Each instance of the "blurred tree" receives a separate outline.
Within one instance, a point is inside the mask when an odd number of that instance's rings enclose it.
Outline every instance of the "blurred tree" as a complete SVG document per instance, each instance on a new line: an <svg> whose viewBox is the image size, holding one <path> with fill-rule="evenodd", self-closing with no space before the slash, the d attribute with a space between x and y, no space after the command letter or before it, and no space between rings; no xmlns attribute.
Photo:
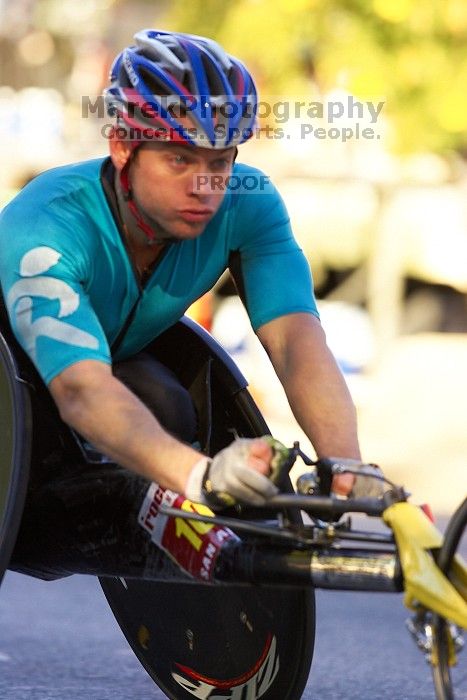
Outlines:
<svg viewBox="0 0 467 700"><path fill-rule="evenodd" d="M401 153L425 150L440 152L467 150L467 2L462 0L291 0L191 0L172 0L165 24L172 29L203 34L216 38L231 52L243 58L256 74L263 94L310 94L312 81L322 94L340 86L360 99L386 100L385 115L391 119L393 148Z"/></svg>

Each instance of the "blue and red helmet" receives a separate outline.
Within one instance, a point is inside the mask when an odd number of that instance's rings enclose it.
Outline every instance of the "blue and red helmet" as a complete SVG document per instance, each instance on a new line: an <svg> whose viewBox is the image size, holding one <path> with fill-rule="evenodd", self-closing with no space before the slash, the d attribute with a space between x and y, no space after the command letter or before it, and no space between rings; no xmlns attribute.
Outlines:
<svg viewBox="0 0 467 700"><path fill-rule="evenodd" d="M256 123L257 94L254 82L246 67L237 59L227 54L215 41L195 35L146 29L135 34L135 44L123 50L116 58L111 68L110 79L111 83L104 93L108 111L131 135L128 140L137 141L152 138L214 149L221 149L241 144L253 135Z"/></svg>

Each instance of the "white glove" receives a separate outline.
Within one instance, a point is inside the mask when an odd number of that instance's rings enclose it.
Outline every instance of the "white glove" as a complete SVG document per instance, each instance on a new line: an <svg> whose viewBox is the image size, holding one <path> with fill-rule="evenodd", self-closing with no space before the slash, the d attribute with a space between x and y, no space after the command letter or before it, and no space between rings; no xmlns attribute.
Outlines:
<svg viewBox="0 0 467 700"><path fill-rule="evenodd" d="M185 489L185 494L191 501L204 503L213 507L222 507L232 505L237 501L253 505L262 505L269 499L278 493L278 489L268 477L256 471L248 465L253 439L240 438L214 456L212 460L205 457L195 464L189 475Z"/></svg>
<svg viewBox="0 0 467 700"><path fill-rule="evenodd" d="M353 470L358 470L369 476L361 475L357 475L354 482L352 489L348 495L351 498L380 498L388 487L385 481L382 480L383 474L382 470L375 464L362 463L358 460L346 459L336 459L333 469L334 474L339 473L345 473L345 468L348 467ZM375 478L370 475L372 474L381 478ZM336 469L337 464L342 470Z"/></svg>
<svg viewBox="0 0 467 700"><path fill-rule="evenodd" d="M387 487L386 483L379 478L375 478L368 476L357 476L356 478L350 495L354 498L378 498L382 497ZM361 470L369 474L373 474L380 477L384 476L381 470L377 465L371 464L361 464Z"/></svg>

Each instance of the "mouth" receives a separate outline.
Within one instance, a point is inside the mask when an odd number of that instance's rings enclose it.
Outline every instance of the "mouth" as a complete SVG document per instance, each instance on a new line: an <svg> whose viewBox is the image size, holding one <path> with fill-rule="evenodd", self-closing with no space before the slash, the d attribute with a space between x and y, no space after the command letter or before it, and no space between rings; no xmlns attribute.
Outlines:
<svg viewBox="0 0 467 700"><path fill-rule="evenodd" d="M212 209L205 208L203 209L186 209L179 212L180 217L186 221L194 223L201 222L207 222L213 216L214 212Z"/></svg>

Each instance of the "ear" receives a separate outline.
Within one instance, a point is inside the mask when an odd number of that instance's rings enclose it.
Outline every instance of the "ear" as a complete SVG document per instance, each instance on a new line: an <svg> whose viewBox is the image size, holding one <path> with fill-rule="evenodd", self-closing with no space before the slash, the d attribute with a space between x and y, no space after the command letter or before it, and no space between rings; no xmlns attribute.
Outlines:
<svg viewBox="0 0 467 700"><path fill-rule="evenodd" d="M119 172L123 169L131 153L132 149L130 143L116 137L115 132L112 132L109 138L109 150L111 159L115 168Z"/></svg>

